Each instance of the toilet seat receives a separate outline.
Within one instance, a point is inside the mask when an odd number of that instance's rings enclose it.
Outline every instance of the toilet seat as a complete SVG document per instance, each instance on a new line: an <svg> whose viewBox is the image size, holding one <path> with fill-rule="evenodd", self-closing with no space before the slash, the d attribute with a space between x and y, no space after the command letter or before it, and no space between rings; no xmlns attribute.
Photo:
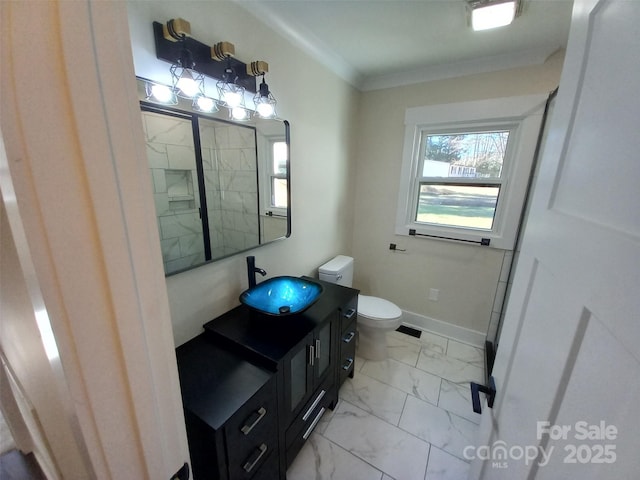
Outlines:
<svg viewBox="0 0 640 480"><path fill-rule="evenodd" d="M375 328L394 328L393 325L401 318L402 314L401 309L391 302L381 298L363 295L358 295L358 312L359 322Z"/></svg>

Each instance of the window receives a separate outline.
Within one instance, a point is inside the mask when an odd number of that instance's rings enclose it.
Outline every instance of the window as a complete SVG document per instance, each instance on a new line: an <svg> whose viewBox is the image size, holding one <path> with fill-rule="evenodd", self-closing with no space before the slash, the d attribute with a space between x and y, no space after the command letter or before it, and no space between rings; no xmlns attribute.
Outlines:
<svg viewBox="0 0 640 480"><path fill-rule="evenodd" d="M260 195L261 197L261 215L287 217L288 197L288 147L285 139L278 137L266 137L259 155L262 160L260 165L261 179Z"/></svg>
<svg viewBox="0 0 640 480"><path fill-rule="evenodd" d="M286 209L288 205L287 172L287 162L288 158L287 145L286 141L273 141L271 144L272 161L270 167L270 206L273 208Z"/></svg>
<svg viewBox="0 0 640 480"><path fill-rule="evenodd" d="M434 237L482 244L497 248L512 249L514 244L529 177L546 96L535 95L407 109L405 118L406 132L396 226L396 234Z"/></svg>

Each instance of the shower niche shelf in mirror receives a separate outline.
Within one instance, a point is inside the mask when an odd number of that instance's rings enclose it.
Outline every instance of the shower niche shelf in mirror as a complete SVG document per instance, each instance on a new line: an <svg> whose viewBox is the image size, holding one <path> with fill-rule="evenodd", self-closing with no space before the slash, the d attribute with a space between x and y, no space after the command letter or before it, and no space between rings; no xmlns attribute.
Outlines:
<svg viewBox="0 0 640 480"><path fill-rule="evenodd" d="M204 113L193 110L190 101L179 99L179 104L168 106L146 101L145 80L137 79L144 133L164 265L166 275L174 274L290 236L289 123L283 120L254 118L241 122L229 120L226 111Z"/></svg>

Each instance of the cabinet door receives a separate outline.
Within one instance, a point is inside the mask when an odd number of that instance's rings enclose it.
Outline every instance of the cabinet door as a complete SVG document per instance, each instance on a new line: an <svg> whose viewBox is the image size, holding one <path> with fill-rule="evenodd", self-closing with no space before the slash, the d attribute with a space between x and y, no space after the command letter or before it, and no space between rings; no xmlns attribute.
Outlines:
<svg viewBox="0 0 640 480"><path fill-rule="evenodd" d="M306 401L311 393L313 385L313 365L315 362L315 349L312 348L313 342L313 334L309 334L288 354L284 361L285 405L287 418L292 418Z"/></svg>
<svg viewBox="0 0 640 480"><path fill-rule="evenodd" d="M334 358L333 352L334 346L333 338L334 336L335 321L333 320L326 323L321 327L319 329L314 336L315 370L314 387L318 385L329 372Z"/></svg>

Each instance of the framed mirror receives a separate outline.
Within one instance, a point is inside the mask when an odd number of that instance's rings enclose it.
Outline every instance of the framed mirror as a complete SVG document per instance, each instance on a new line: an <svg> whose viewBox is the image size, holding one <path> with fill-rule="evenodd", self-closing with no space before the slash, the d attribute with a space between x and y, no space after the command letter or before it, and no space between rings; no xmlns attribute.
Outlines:
<svg viewBox="0 0 640 480"><path fill-rule="evenodd" d="M138 79L141 112L154 197L156 214L166 275L171 275L248 250L289 236L291 232L289 158L289 123L283 120L252 117L247 121L229 121L226 109L211 113L205 113L194 110L190 101L179 99L178 104L169 106L146 101L145 79Z"/></svg>

